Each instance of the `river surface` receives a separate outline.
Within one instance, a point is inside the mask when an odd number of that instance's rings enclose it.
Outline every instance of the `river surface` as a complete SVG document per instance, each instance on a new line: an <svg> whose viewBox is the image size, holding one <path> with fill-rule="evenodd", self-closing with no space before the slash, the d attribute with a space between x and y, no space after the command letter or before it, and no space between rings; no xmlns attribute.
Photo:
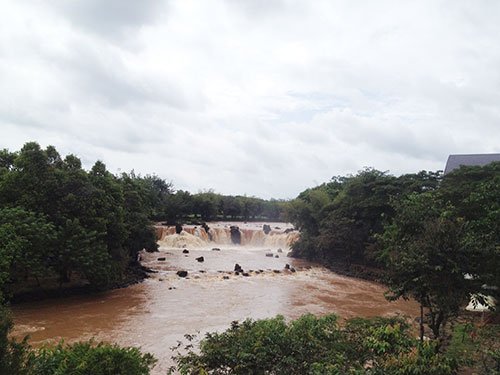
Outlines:
<svg viewBox="0 0 500 375"><path fill-rule="evenodd" d="M13 306L15 328L14 335L20 337L29 334L31 344L35 346L56 342L62 339L69 342L94 338L99 341L109 341L128 346L139 346L145 351L152 353L160 360L152 374L164 374L172 362L170 349L187 333L204 333L228 328L232 320L272 317L280 313L290 320L308 312L320 315L335 312L343 318L358 316L388 316L399 314L415 317L418 313L418 305L412 301L387 302L384 297L385 286L374 283L338 275L312 263L286 257L287 243L291 234L285 235L281 228L272 232L276 237L266 242L277 247L264 247L259 239L254 247L250 241L245 245L235 245L222 241L216 244L197 234L204 242L191 238L192 234L186 233L164 235L160 243L160 253L142 253L142 263L158 272L142 283L125 288L88 296L80 296L22 304ZM235 262L239 264L251 276L234 275ZM175 274L179 270L188 270L188 278L182 278ZM297 271L293 272L285 268L287 264ZM195 258L202 256L205 260L199 263ZM190 249L188 254L183 253L184 248ZM261 234L248 236L261 238ZM212 250L216 246L221 250Z"/></svg>

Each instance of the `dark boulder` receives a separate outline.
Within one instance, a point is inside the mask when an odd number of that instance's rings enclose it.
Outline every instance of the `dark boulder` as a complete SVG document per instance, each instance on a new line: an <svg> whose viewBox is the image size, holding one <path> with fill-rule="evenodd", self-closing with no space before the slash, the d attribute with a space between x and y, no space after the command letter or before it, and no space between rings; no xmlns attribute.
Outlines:
<svg viewBox="0 0 500 375"><path fill-rule="evenodd" d="M271 232L271 228L270 225L266 224L263 225L263 230L266 235L270 233L268 232Z"/></svg>
<svg viewBox="0 0 500 375"><path fill-rule="evenodd" d="M223 276L224 281L225 280L227 280L231 277L227 276Z"/></svg>
<svg viewBox="0 0 500 375"><path fill-rule="evenodd" d="M239 272L243 272L243 271L242 267L238 264L235 264L234 269L234 271Z"/></svg>
<svg viewBox="0 0 500 375"><path fill-rule="evenodd" d="M230 230L231 240L233 244L241 244L241 234L240 230L238 226L230 226Z"/></svg>
<svg viewBox="0 0 500 375"><path fill-rule="evenodd" d="M202 255L201 257L195 258L198 262L204 262L204 258Z"/></svg>
<svg viewBox="0 0 500 375"><path fill-rule="evenodd" d="M245 272L241 274L245 277L249 277L251 275L249 273Z"/></svg>
<svg viewBox="0 0 500 375"><path fill-rule="evenodd" d="M290 266L291 265L287 264L285 265L285 269L290 270Z"/></svg>
<svg viewBox="0 0 500 375"><path fill-rule="evenodd" d="M177 276L182 277L187 277L188 273L188 272L184 270L177 271Z"/></svg>
<svg viewBox="0 0 500 375"><path fill-rule="evenodd" d="M188 254L189 252L189 250L185 249L183 249L182 253L184 254Z"/></svg>
<svg viewBox="0 0 500 375"><path fill-rule="evenodd" d="M183 231L181 230L183 230L182 225L178 224L175 225L176 233L179 234Z"/></svg>
<svg viewBox="0 0 500 375"><path fill-rule="evenodd" d="M210 228L204 221L201 225L202 228L204 229L208 236L210 241L212 241L213 240L212 235L213 234L209 231L210 229Z"/></svg>
<svg viewBox="0 0 500 375"><path fill-rule="evenodd" d="M219 248L212 248L212 251L221 251L221 249Z"/></svg>
<svg viewBox="0 0 500 375"><path fill-rule="evenodd" d="M277 251L278 253L282 253L284 251L280 248L278 248Z"/></svg>
<svg viewBox="0 0 500 375"><path fill-rule="evenodd" d="M164 261L167 259L164 257L160 257L156 259L159 261Z"/></svg>

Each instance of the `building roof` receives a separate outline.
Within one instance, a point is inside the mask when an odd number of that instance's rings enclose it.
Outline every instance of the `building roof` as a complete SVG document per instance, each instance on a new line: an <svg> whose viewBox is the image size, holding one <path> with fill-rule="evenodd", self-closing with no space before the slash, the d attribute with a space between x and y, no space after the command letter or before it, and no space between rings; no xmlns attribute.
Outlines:
<svg viewBox="0 0 500 375"><path fill-rule="evenodd" d="M500 153L495 153L493 154L463 154L449 155L444 172L445 175L450 172L462 166L483 166L496 161L500 161Z"/></svg>

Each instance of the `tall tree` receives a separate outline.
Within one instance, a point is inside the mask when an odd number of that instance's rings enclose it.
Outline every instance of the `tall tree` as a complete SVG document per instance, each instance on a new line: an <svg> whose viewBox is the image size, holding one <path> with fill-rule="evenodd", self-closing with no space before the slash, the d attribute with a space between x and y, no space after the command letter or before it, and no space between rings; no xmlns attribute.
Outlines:
<svg viewBox="0 0 500 375"><path fill-rule="evenodd" d="M386 226L384 233L380 236L381 258L387 266L390 291L389 298L394 299L412 297L420 303L422 315L425 307L429 325L436 339L440 338L443 326L453 317L457 315L461 307L469 301L470 296L482 290L482 280L475 277L482 255L481 250L467 239L468 225L463 219L453 215L454 207L445 203L438 191L419 194L412 194L395 204L396 214L392 223Z"/></svg>

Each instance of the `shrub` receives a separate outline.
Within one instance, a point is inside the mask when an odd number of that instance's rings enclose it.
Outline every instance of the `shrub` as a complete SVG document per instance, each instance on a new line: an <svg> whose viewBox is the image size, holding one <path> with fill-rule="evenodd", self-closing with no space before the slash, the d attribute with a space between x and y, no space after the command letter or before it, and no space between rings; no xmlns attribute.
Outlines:
<svg viewBox="0 0 500 375"><path fill-rule="evenodd" d="M452 374L456 366L455 362L436 354L434 346L420 346L409 330L409 326L401 318L350 319L343 327L339 326L336 315L318 317L308 314L288 324L282 316L270 319L256 320L247 320L242 323L234 322L231 328L221 333L209 333L200 341L199 352L193 351L191 345L187 346L187 354L178 352L175 358L178 366L171 369L172 373L176 370L183 374L316 374L345 375L374 374L379 375L384 374L403 375L418 374L441 375Z"/></svg>
<svg viewBox="0 0 500 375"><path fill-rule="evenodd" d="M48 347L41 349L34 354L33 374L42 375L61 375L65 374L78 375L148 375L156 361L150 353L142 354L139 349L131 347L123 348L113 344L100 343L96 344L91 341L69 345L65 345L61 343L54 347Z"/></svg>

